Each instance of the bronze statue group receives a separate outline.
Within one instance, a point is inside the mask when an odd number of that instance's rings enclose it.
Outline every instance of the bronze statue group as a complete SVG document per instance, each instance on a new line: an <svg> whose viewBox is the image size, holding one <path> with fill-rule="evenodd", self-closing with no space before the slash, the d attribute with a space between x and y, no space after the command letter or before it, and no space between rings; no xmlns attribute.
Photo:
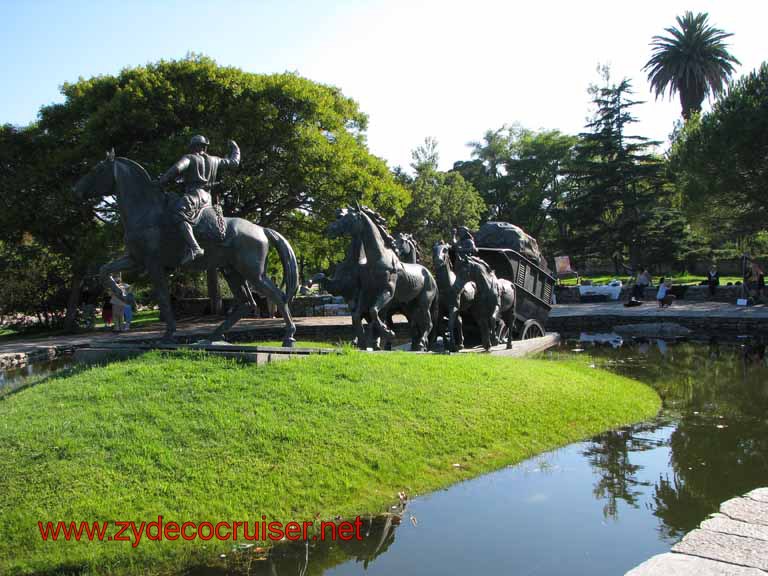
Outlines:
<svg viewBox="0 0 768 576"><path fill-rule="evenodd" d="M293 346L295 329L289 306L298 289L297 259L288 241L277 232L239 218L225 218L211 194L220 168L238 167L241 152L233 140L227 159L207 154L208 138L194 135L190 143L190 151L157 180L153 180L139 164L111 153L75 185L75 192L83 200L115 195L119 205L126 241L126 254L100 268L102 283L119 298L127 296L112 275L122 272L147 271L167 326L164 340L174 342L175 321L171 307L166 272L182 265L204 269L216 267L228 282L236 303L210 339L219 340L241 317L256 310L253 290L276 304L286 325L283 346ZM392 315L402 313L408 320L412 350L428 350L442 334L446 350L459 350L464 344L461 314L469 314L474 320L485 350L505 339L510 348L515 318L515 285L500 277L479 256L471 232L465 228L455 229L451 243L438 242L431 252L437 275L418 262L421 251L410 234L390 235L381 216L369 208L358 205L340 209L327 231L330 237L347 236L351 239L345 259L336 266L333 276L318 275L313 279L329 292L343 297L350 308L357 346L390 348L395 335L392 326ZM270 244L275 246L283 264L284 292L266 275L266 259ZM183 193L164 192L161 186L173 181L183 186Z"/></svg>

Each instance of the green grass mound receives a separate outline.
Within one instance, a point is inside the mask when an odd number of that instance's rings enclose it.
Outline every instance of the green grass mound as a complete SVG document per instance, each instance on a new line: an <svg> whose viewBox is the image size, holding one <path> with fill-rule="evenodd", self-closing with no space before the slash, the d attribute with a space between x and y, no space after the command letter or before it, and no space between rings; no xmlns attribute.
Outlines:
<svg viewBox="0 0 768 576"><path fill-rule="evenodd" d="M104 573L148 573L204 560L231 549L232 542L143 541L134 549L129 542L42 542L37 521L154 521L199 522L275 520L279 521L323 519L381 511L402 490L412 495L436 489L605 430L653 416L661 405L654 391L635 381L574 363L510 359L472 353L452 356L348 353L313 357L259 367L202 355L167 358L158 353L50 380L0 400L0 573L65 570Z"/></svg>

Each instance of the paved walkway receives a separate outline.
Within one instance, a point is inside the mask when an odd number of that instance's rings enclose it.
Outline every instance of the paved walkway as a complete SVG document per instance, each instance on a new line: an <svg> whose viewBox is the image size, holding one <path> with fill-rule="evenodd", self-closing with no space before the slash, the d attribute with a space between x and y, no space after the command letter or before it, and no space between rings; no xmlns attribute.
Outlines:
<svg viewBox="0 0 768 576"><path fill-rule="evenodd" d="M711 318L757 320L765 320L768 326L768 305L741 307L734 304L715 302L687 302L682 301L664 309L659 309L655 302L647 302L640 307L626 308L620 303L563 304L554 306L549 317L562 319L582 316L599 317L617 316L642 320L650 318L668 319L683 318ZM29 353L40 347L70 347L118 341L127 343L162 337L165 325L158 323L139 327L128 333L115 333L108 331L96 331L79 334L32 338L0 342L0 354L11 353ZM327 331L329 336L339 333L351 324L350 316L329 317L295 317L298 339L311 339ZM238 333L262 333L261 337L280 338L283 324L282 319L242 319L232 331L235 341ZM183 320L179 322L178 336L182 338L202 337L211 334L222 318L208 316ZM403 317L396 317L397 323L405 321Z"/></svg>
<svg viewBox="0 0 768 576"><path fill-rule="evenodd" d="M743 576L764 576L768 574L768 488L760 488L741 497L728 500L721 505L719 513L713 515L671 548L671 552L655 556L628 572L625 576L701 576L720 575Z"/></svg>
<svg viewBox="0 0 768 576"><path fill-rule="evenodd" d="M129 332L117 333L109 331L99 330L73 335L64 335L13 340L0 343L0 354L20 352L29 353L41 347L73 347L91 344L101 344L118 342L128 344L162 337L165 327L164 323L154 323L133 329ZM324 329L337 329L351 325L351 317L299 317L294 319L297 327L298 338L312 339L305 334L316 334ZM220 317L206 316L178 321L177 336L181 339L195 337L202 337L210 335L223 319ZM268 339L281 338L270 334L281 334L284 326L282 319L270 319L253 318L241 320L229 334L236 334L244 332L263 332Z"/></svg>

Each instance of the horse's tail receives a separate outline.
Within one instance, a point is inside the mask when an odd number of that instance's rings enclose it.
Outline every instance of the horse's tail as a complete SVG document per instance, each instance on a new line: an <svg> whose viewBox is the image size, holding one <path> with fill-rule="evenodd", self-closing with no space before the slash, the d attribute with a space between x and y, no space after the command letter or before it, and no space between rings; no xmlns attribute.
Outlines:
<svg viewBox="0 0 768 576"><path fill-rule="evenodd" d="M295 296L298 290L298 263L294 252L291 246L283 236L274 230L268 228L264 228L264 232L270 243L274 245L278 252L282 263L285 286L286 303L290 303Z"/></svg>

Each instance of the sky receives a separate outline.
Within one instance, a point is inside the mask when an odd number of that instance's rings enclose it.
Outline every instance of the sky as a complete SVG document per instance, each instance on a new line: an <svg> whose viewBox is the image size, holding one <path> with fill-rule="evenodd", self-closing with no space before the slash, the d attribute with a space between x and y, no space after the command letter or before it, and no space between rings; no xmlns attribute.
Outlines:
<svg viewBox="0 0 768 576"><path fill-rule="evenodd" d="M681 112L677 99L654 99L642 68L650 56L650 41L687 10L709 12L711 24L735 35L729 39L730 51L742 63L734 77L750 72L768 57L765 23L768 19L768 2L648 0L641 2L584 0L559 2L538 1L442 0L198 1L157 1L0 0L0 45L3 54L0 96L0 124L26 125L34 121L41 106L62 101L59 89L63 83L102 74L117 74L121 69L166 59L180 59L190 52L205 54L220 63L256 73L296 72L314 81L337 86L369 115L368 144L371 152L395 166L408 167L412 151L428 137L437 138L441 170L471 157L470 141L481 140L486 131L515 123L532 130L557 129L570 134L582 131L590 111L589 84L598 82L597 65L608 64L615 81L628 76L642 105L636 107L635 133L665 142Z"/></svg>

